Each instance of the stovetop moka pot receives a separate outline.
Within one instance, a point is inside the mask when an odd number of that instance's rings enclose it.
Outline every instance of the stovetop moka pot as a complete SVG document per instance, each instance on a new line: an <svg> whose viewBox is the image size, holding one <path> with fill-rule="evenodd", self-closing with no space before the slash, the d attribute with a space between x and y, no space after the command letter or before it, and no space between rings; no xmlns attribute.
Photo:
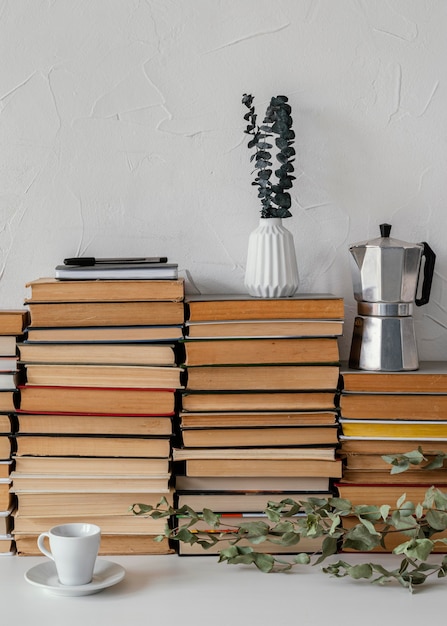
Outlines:
<svg viewBox="0 0 447 626"><path fill-rule="evenodd" d="M427 243L408 243L390 237L391 224L380 224L381 237L350 246L352 276L355 300L357 300L358 314L355 319L349 364L352 368L359 369L385 371L416 370L419 365L413 318L413 305L422 306L429 301L436 255ZM424 276L421 285L421 272Z"/></svg>

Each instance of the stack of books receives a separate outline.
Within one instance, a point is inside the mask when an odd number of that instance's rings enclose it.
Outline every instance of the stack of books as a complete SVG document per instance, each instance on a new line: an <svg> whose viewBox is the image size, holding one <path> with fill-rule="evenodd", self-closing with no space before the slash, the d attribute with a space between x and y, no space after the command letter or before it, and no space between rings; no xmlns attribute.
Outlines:
<svg viewBox="0 0 447 626"><path fill-rule="evenodd" d="M303 500L310 495L330 494L330 480L341 476L341 463L335 456L337 433L335 397L339 375L338 339L343 327L343 300L331 295L305 295L281 299L262 299L241 295L186 296L186 316L184 350L184 365L186 372L186 388L182 395L180 418L180 445L173 450L173 458L176 463L176 495L178 507L187 504L199 512L207 508L226 516L225 521L259 519L269 500L277 502L286 497ZM320 548L317 540L296 546L299 551L314 551ZM202 550L193 546L180 544L180 554L189 554ZM263 549L272 550L271 544L265 544Z"/></svg>
<svg viewBox="0 0 447 626"><path fill-rule="evenodd" d="M171 442L178 390L182 387L182 371L177 364L176 341L182 336L184 285L183 279L110 279L81 278L66 280L44 278L30 282L31 296L26 302L32 318L26 341L19 343L19 356L25 372L25 382L19 387L20 397L14 471L11 475L12 487L18 502L14 532L18 554L37 554L36 537L42 531L65 520L93 522L102 528L101 554L142 554L171 552L167 542L157 543L153 539L164 527L164 522L136 516L129 509L135 503L157 503L163 496L172 502L171 473Z"/></svg>
<svg viewBox="0 0 447 626"><path fill-rule="evenodd" d="M340 414L341 433L339 453L344 462L343 477L336 485L340 496L349 499L354 504L380 505L385 504L395 507L398 499L405 493L408 500L418 503L423 501L426 490L433 485L445 491L447 487L447 467L425 471L423 465L413 465L405 472L391 473L392 466L381 457L385 455L397 455L407 453L420 448L429 463L439 452L447 454L447 362L421 362L418 370L406 372L381 372L354 370L343 366L341 370ZM387 546L391 551L395 543L390 537Z"/></svg>
<svg viewBox="0 0 447 626"><path fill-rule="evenodd" d="M16 406L17 386L20 381L20 367L18 363L17 342L23 339L29 319L28 310L0 310L0 317L0 555L13 554L15 550L12 532L13 524L13 514L15 507L15 498L11 491L11 481L13 446L13 437L16 427Z"/></svg>

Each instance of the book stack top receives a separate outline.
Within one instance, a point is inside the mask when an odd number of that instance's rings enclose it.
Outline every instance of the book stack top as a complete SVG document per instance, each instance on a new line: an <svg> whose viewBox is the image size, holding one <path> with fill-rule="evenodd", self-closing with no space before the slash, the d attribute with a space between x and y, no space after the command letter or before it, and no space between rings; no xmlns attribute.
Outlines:
<svg viewBox="0 0 447 626"><path fill-rule="evenodd" d="M58 340L59 335L65 342L68 338L73 341L96 340L108 341L112 339L134 341L143 340L172 340L181 337L184 318L183 302L184 292L184 280L179 278L170 280L77 280L63 281L52 278L41 278L26 284L31 290L31 297L25 301L30 311L31 321L28 338L38 340Z"/></svg>
<svg viewBox="0 0 447 626"><path fill-rule="evenodd" d="M344 314L343 299L330 294L302 294L290 298L264 299L238 294L214 295L185 297L186 320L185 325L185 366L187 370L187 388L183 398L183 409L188 410L279 410L334 409L334 393L337 387L339 368L338 336L342 333Z"/></svg>

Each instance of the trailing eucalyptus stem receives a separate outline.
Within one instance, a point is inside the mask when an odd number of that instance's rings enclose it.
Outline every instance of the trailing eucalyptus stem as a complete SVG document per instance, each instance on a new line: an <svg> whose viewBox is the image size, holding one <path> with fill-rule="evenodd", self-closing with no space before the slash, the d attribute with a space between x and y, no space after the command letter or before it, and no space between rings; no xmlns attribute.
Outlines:
<svg viewBox="0 0 447 626"><path fill-rule="evenodd" d="M295 154L295 150L292 146L295 136L292 126L291 108L287 97L280 95L272 97L266 111L263 123L259 126L257 122L257 115L253 104L254 96L247 94L243 94L242 103L250 110L243 116L247 123L245 133L252 137L248 143L248 149L256 149L250 160L254 162L256 176L251 185L258 186L258 196L261 201L261 218L283 218L290 217L291 197L288 190L292 188L294 177L292 173L294 169L293 163ZM277 179L276 185L272 182L273 166L271 151L273 147L272 141L276 134L275 144L278 151L276 157L281 166L273 172Z"/></svg>
<svg viewBox="0 0 447 626"><path fill-rule="evenodd" d="M354 579L364 579L380 585L394 581L411 591L432 576L440 578L447 576L447 555L441 556L439 562L428 562L428 557L440 547L442 552L447 552L447 494L434 487L429 487L422 503L412 503L403 493L394 507L387 505L353 505L349 500L336 497L320 498L313 497L299 502L289 498L276 502L268 502L264 511L266 521L244 522L232 527L225 523L225 518L208 509L198 512L186 505L179 508L172 508L164 497L156 506L138 503L130 507L134 514L151 517L155 519L166 518L167 522L164 533L156 538L159 542L165 538L183 543L200 545L205 551L224 541L228 545L219 551L219 561L231 564L253 564L263 572L286 571L297 565L317 565L341 552L369 552L379 548L390 551L387 544L394 545L393 554L403 556L396 568L388 569L381 564L369 561L353 565L341 559L323 566L323 572L339 578L348 576ZM411 465L421 465L422 469L433 469L433 463L422 464L427 460L420 448L409 453L382 457L392 466L392 472L404 471ZM318 548L313 555L304 551L285 558L274 554L275 545L298 547L302 538L319 539ZM444 461L444 453L439 453L434 462L436 467ZM271 544L271 554L265 550L265 544ZM262 552L255 549L264 543Z"/></svg>

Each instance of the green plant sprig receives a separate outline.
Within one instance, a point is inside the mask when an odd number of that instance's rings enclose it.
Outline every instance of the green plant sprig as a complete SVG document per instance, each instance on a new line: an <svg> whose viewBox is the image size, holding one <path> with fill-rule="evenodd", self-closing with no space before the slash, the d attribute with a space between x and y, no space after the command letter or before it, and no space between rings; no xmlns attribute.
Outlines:
<svg viewBox="0 0 447 626"><path fill-rule="evenodd" d="M155 507L143 504L135 504L130 508L136 515L145 515L156 519L167 518L164 534L157 537L158 542L166 538L191 544L196 543L206 550L223 541L229 542L230 546L219 551L219 562L253 564L263 572L286 571L297 565L317 565L341 551L355 551L368 552L380 547L386 548L387 538L398 532L405 539L393 549L393 553L403 557L397 568L388 569L379 563L369 562L353 565L341 559L324 567L323 571L337 578L349 576L354 579L364 579L379 585L394 581L411 591L432 576L443 577L447 576L447 555L438 564L426 561L439 544L447 545L447 494L432 486L426 491L423 503L414 504L403 495L397 500L395 509L388 506L354 505L348 500L336 497L322 498L310 498L304 502L286 498L277 503L268 501L265 511L267 521L246 522L236 526L229 526L222 517L208 509L198 512L186 505L178 509L172 508L164 497ZM443 452L430 452L426 457L421 447L408 453L382 456L391 466L391 473L402 472L417 464L425 471L442 467L446 456ZM292 559L287 560L264 551L258 552L255 547L265 542L285 546L296 546L303 537L323 538L321 551L312 555L305 552L294 555ZM179 526L173 528L173 519L184 520ZM347 525L343 522L349 518L356 521ZM205 522L205 531L196 525Z"/></svg>
<svg viewBox="0 0 447 626"><path fill-rule="evenodd" d="M198 543L205 551L222 541L230 542L229 546L219 551L219 561L231 564L253 564L263 572L286 571L297 565L317 565L341 551L353 551L368 552L380 547L385 548L387 537L399 532L404 540L393 549L393 553L403 557L397 568L388 569L379 563L369 562L353 565L343 560L325 566L322 571L338 578L347 576L356 579L365 579L372 583L381 585L394 581L411 591L432 576L443 577L447 576L447 555L438 563L427 562L428 558L440 544L447 545L447 538L438 535L447 529L447 495L434 487L427 489L423 503L415 504L407 500L404 493L398 500L394 509L389 506L354 505L348 500L336 497L322 498L310 498L304 501L285 499L277 503L269 501L265 509L266 521L248 522L232 527L225 524L225 519L208 509L198 512L186 505L178 509L171 507L164 498L155 506L135 503L130 509L137 515L144 515L157 519L166 518L168 522L162 535L158 536L157 540L169 539L190 544ZM297 546L303 537L323 538L321 551L312 555L305 552L286 559L264 551L257 551L256 547L265 542L270 543L274 553L274 544L284 546ZM201 530L197 525L204 520L207 530ZM172 519L181 520L180 525L172 527ZM344 523L348 518L356 520L355 524Z"/></svg>
<svg viewBox="0 0 447 626"><path fill-rule="evenodd" d="M420 445L417 449L406 453L383 455L382 459L391 465L391 474L395 474L404 472L411 468L409 466L418 466L423 470L432 470L442 468L445 460L446 454L441 451L430 452L430 454L425 455Z"/></svg>
<svg viewBox="0 0 447 626"><path fill-rule="evenodd" d="M252 185L258 186L258 197L261 201L261 218L283 218L290 217L291 197L289 191L292 187L295 178L292 174L294 170L293 164L295 153L293 146L295 135L292 126L291 108L287 97L281 95L271 98L270 103L267 108L263 122L259 127L257 123L257 115L253 104L254 96L245 93L242 98L242 103L250 110L243 116L247 123L245 133L252 137L248 143L248 149L256 149L250 160L254 162L256 175ZM276 185L272 181L273 165L271 152L275 135L274 141L278 152L276 158L281 165L274 173L277 179Z"/></svg>

